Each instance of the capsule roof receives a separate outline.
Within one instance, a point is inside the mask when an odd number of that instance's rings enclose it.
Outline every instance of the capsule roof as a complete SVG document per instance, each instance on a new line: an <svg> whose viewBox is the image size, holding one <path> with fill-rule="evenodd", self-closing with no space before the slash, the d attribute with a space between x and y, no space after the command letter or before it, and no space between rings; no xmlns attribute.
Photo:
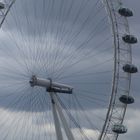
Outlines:
<svg viewBox="0 0 140 140"><path fill-rule="evenodd" d="M119 99L120 101L121 102L125 104L130 104L134 103L134 98L130 96L126 95L122 95L122 97L121 95Z"/></svg>
<svg viewBox="0 0 140 140"><path fill-rule="evenodd" d="M135 65L129 64L125 64L123 67L124 72L133 73L137 73L138 71L137 67Z"/></svg>
<svg viewBox="0 0 140 140"><path fill-rule="evenodd" d="M5 4L2 2L0 2L0 9L4 9L5 8Z"/></svg>
<svg viewBox="0 0 140 140"><path fill-rule="evenodd" d="M120 8L118 11L118 13L122 16L126 17L130 17L133 16L133 12L128 8Z"/></svg>
<svg viewBox="0 0 140 140"><path fill-rule="evenodd" d="M127 132L127 129L124 125L120 124L115 124L114 126L113 124L112 130L113 132L119 134L123 134Z"/></svg>
<svg viewBox="0 0 140 140"><path fill-rule="evenodd" d="M122 38L122 39L125 43L134 44L138 42L137 38L133 35L124 35Z"/></svg>

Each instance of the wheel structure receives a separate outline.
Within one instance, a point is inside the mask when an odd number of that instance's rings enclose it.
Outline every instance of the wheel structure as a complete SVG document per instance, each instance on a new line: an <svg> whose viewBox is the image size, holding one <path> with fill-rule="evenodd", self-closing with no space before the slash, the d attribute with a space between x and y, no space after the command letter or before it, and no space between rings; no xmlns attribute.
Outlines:
<svg viewBox="0 0 140 140"><path fill-rule="evenodd" d="M129 32L129 25L127 19L134 15L131 9L124 7L121 0L68 0L23 0L4 0L0 2L0 43L0 92L0 134L2 140L54 140L91 140L95 139L102 140L117 140L118 136L127 132L127 129L123 123L128 104L134 103L134 98L130 95L131 75L139 70L132 62L132 54L131 47L137 42L137 38Z"/></svg>
<svg viewBox="0 0 140 140"><path fill-rule="evenodd" d="M114 74L113 78L112 95L110 101L109 108L107 114L105 123L103 127L102 132L100 136L100 139L108 139L106 133L110 134L111 138L112 139L116 140L117 139L119 134L122 134L127 132L127 128L123 125L124 118L126 111L127 105L130 104L134 103L134 99L130 95L131 75L132 73L136 73L137 71L137 67L133 66L132 63L132 52L131 48L133 44L137 43L137 39L135 36L134 43L130 41L131 39L129 38L127 42L124 38L124 37L128 35L130 37L131 35L130 30L129 32L129 27L127 18L133 16L133 12L129 9L123 6L122 2L119 0L114 1L108 0L109 1L104 1L107 6L108 14L110 15L110 19L112 24L112 30L114 37L114 45L115 49L114 56ZM133 69L128 69L132 66L134 70L136 68L135 72L130 71ZM129 67L127 70L125 68L128 63ZM124 96L125 101L121 100ZM119 95L119 99L117 98ZM112 131L114 132L116 133L112 133ZM127 99L130 98L130 100ZM123 67L123 72L122 70Z"/></svg>

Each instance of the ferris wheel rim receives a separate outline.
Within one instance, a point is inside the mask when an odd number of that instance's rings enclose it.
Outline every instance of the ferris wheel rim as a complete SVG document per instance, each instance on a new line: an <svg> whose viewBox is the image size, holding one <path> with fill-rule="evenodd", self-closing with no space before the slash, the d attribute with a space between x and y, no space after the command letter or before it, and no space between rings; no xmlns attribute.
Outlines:
<svg viewBox="0 0 140 140"><path fill-rule="evenodd" d="M109 108L106 117L105 123L102 130L101 134L99 138L99 140L106 139L106 135L109 128L111 124L111 121L113 117L112 114L115 109L116 107L117 109L117 104L115 103L117 99L116 96L119 89L120 88L118 83L120 82L119 79L121 78L119 72L122 68L123 67L120 67L121 60L120 51L121 53L120 44L120 37L121 35L119 33L119 23L117 20L116 9L113 7L117 6L115 5L115 1L114 3L110 0L104 0L104 1L106 4L106 8L107 8L112 26L112 29L114 41L114 66L113 83L114 83L112 86L112 95L111 93ZM121 106L121 107L123 111L122 113L122 117L116 118L114 119L118 120L116 119L120 120L118 122L120 123L112 123L115 125L122 125L124 120L125 115L127 107L127 102L125 105L125 102L123 106ZM130 97L129 96L130 92L131 78L131 74L127 74L127 79L129 80L127 83L127 88L123 91L126 92L126 96ZM126 61L126 63L129 62L129 64L132 64L132 56L131 45L128 45L128 51L129 55ZM126 34L130 34L128 21L127 18L126 18L122 16L121 18L124 18L125 22L124 29L125 27ZM113 139L117 139L119 135L119 133L115 132L117 134L113 134ZM121 6L119 8L123 7L122 4L121 0L117 0L116 3ZM114 95L115 97L114 102L113 99ZM122 96L124 96L123 94Z"/></svg>

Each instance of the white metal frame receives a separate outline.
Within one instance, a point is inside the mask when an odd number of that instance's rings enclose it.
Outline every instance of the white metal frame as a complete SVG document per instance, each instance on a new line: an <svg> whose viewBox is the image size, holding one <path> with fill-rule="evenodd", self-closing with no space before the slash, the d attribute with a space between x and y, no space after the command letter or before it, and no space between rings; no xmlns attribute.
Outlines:
<svg viewBox="0 0 140 140"><path fill-rule="evenodd" d="M121 40L122 38L122 34L129 34L129 27L128 23L127 18L123 17L118 14L118 9L122 7L122 3L121 0L103 0L104 3L107 10L108 15L110 20L110 24L112 25L112 32L114 43L113 41L114 53L114 70L112 84L111 95L110 102L109 104L105 122L102 129L99 139L100 140L106 140L108 139L115 140L118 138L118 134L112 132L112 126L115 124L122 124L123 122L127 106L127 105L120 102L118 98L123 94L128 95L129 95L130 90L131 78L131 74L127 73L125 73L122 71L122 67L123 65L128 63L131 64L132 62L132 58L131 45L129 44L123 44ZM121 22L122 24L119 23Z"/></svg>
<svg viewBox="0 0 140 140"><path fill-rule="evenodd" d="M61 104L60 104L55 92L49 92L51 98L52 104L52 110L54 119L54 123L56 132L57 140L63 140L62 130L61 129L61 125L59 124L62 124L68 140L74 140L74 137L69 126L68 125L65 117L62 110ZM61 94L61 90L64 91L66 90L66 92L70 91L70 94L73 88L67 85L66 85L59 83L54 82L50 79L43 79L39 78L34 75L34 77L33 75L30 81L30 85L33 87L34 86L38 86L43 87L47 89L53 89L54 87L58 89L60 92Z"/></svg>
<svg viewBox="0 0 140 140"><path fill-rule="evenodd" d="M55 108L57 111L62 124L65 132L68 140L74 140L74 137L70 128L67 123L66 119L63 113L62 108L60 104L58 99L57 98L56 93L52 93L51 98L55 101L52 103L55 107ZM54 120L55 118L57 116L54 116ZM57 131L61 133L58 129ZM58 138L57 138L59 140L63 140ZM59 134L57 135L61 135L63 134ZM55 127L57 124L56 122Z"/></svg>

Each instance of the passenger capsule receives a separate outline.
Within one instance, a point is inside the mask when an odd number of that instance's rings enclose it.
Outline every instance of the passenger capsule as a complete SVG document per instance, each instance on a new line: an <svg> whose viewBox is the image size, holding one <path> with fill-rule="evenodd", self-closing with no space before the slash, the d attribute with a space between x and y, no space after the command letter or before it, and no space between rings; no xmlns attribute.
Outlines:
<svg viewBox="0 0 140 140"><path fill-rule="evenodd" d="M120 101L121 102L125 104L130 104L134 103L134 98L130 96L126 95L122 95L119 99Z"/></svg>
<svg viewBox="0 0 140 140"><path fill-rule="evenodd" d="M118 13L122 16L129 17L133 16L133 12L129 9L127 8L120 8L118 11Z"/></svg>
<svg viewBox="0 0 140 140"><path fill-rule="evenodd" d="M124 35L122 38L122 39L125 43L134 44L138 42L136 37L132 35Z"/></svg>
<svg viewBox="0 0 140 140"><path fill-rule="evenodd" d="M124 72L133 73L137 73L138 71L137 67L131 64L125 64L123 67Z"/></svg>
<svg viewBox="0 0 140 140"><path fill-rule="evenodd" d="M115 124L114 126L113 124L112 130L113 132L119 134L123 134L127 132L127 129L124 125L120 124Z"/></svg>
<svg viewBox="0 0 140 140"><path fill-rule="evenodd" d="M4 3L0 2L0 9L4 9L5 7Z"/></svg>

